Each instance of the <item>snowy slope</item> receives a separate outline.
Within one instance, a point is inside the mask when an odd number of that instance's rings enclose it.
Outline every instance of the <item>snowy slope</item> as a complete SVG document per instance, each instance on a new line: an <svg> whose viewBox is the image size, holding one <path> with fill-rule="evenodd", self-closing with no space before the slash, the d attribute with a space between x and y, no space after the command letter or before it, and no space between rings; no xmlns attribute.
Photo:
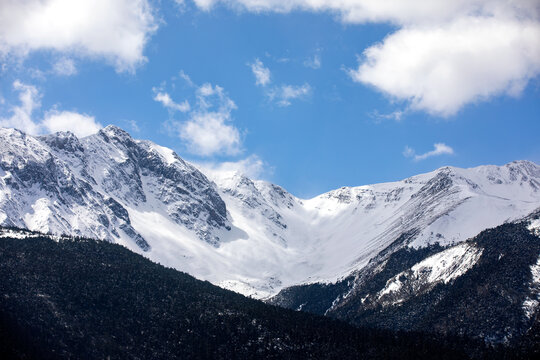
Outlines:
<svg viewBox="0 0 540 360"><path fill-rule="evenodd" d="M464 243L449 248L426 259L416 264L408 270L400 273L388 280L386 285L376 296L378 302L384 306L389 305L394 305L405 301L410 297L419 295L428 292L437 284L442 283L446 284L462 275L475 265L482 254L482 250L470 244Z"/></svg>
<svg viewBox="0 0 540 360"><path fill-rule="evenodd" d="M408 234L406 246L421 247L437 242L443 245L458 243L476 235L481 231L527 214L540 206L540 166L524 161L501 166L485 166L472 169L444 168L397 182L339 189L308 200L302 200L272 189L273 185L259 181L252 181L236 173L206 174L216 182L227 205L233 224L245 231L248 237L258 251L249 255L257 259L257 268L265 266L269 262L276 264L274 272L268 271L267 283L274 283L274 289L302 283L333 282L363 267L375 256L395 242L403 234ZM240 277L235 281L228 280L220 285L246 293L250 287L259 288L257 281ZM241 245L232 243L231 248Z"/></svg>
<svg viewBox="0 0 540 360"><path fill-rule="evenodd" d="M0 129L0 224L56 233L80 235L117 242L154 260L233 290L259 298L274 295L282 288L296 284L315 282L331 282L365 266L372 258L391 245L421 247L431 243L451 244L463 241L484 229L526 215L540 206L540 166L530 162L520 161L501 166L485 166L469 169L447 167L396 182L340 189L306 200L296 198L280 187L266 182L253 180L235 172L200 171L170 150L147 141L135 140L118 127L110 126L93 135L79 139L69 133L59 133L35 138L12 129Z"/></svg>

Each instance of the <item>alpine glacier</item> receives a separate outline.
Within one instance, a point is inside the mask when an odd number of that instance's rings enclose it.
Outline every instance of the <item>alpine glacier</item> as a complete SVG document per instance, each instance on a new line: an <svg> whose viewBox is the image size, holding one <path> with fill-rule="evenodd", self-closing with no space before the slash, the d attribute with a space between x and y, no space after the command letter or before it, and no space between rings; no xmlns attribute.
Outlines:
<svg viewBox="0 0 540 360"><path fill-rule="evenodd" d="M529 161L517 161L501 166L484 166L468 169L448 167L394 182L339 189L308 199L299 199L277 185L249 178L240 173L209 170L187 163L171 150L143 140L135 140L126 132L114 126L108 126L97 133L80 139L68 131L44 136L31 136L14 129L0 129L0 225L21 227L56 234L81 235L119 243L158 262L235 291L258 298L267 298L292 285L319 282L334 282L365 267L373 258L393 244L417 248L436 243L443 245L460 243L488 228L525 216L540 206L540 166ZM461 271L460 269L430 267L432 272Z"/></svg>

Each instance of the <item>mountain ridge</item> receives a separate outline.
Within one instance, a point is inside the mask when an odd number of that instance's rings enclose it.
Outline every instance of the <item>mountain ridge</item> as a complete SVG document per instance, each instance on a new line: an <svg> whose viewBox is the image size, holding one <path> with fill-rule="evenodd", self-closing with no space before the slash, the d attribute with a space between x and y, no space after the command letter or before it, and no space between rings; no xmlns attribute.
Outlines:
<svg viewBox="0 0 540 360"><path fill-rule="evenodd" d="M33 137L12 129L0 129L0 141L7 145L0 152L0 224L97 238L119 243L154 260L235 291L259 298L269 298L288 286L313 283L334 283L367 266L371 260L383 251L396 251L404 247L422 248L435 243L446 245L458 243L478 234L482 230L528 214L540 201L540 166L528 161L519 161L500 166L484 166L468 169L446 167L395 182L340 188L309 199L299 199L277 185L233 173L203 171L183 160L171 150L144 140L136 140L117 126L108 126L94 135L79 139L69 132Z"/></svg>
<svg viewBox="0 0 540 360"><path fill-rule="evenodd" d="M509 345L523 338L538 336L540 292L540 207L528 216L484 231L467 241L444 247L437 244L422 248L404 247L371 260L369 266L334 284L315 284L299 285L284 289L268 302L284 307L334 317L356 325L378 328L424 331L433 331L442 335L455 334L466 335L490 343L503 343Z"/></svg>

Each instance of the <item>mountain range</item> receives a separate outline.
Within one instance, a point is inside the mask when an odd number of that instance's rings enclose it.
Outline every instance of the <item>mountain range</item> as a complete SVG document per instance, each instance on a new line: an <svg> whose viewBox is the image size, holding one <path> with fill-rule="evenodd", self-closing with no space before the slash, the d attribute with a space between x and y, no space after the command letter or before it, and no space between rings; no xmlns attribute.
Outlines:
<svg viewBox="0 0 540 360"><path fill-rule="evenodd" d="M237 172L202 172L170 150L147 141L136 140L118 127L108 126L96 134L80 139L68 132L35 137L13 129L0 129L0 224L59 234L77 235L119 243L158 262L192 274L197 277L253 297L266 298L289 286L317 282L333 282L363 268L376 256L391 245L420 248L437 243L443 246L464 241L483 230L529 214L540 205L540 166L528 161L518 161L502 166L482 166L470 169L447 167L396 182L338 189L306 200L297 198L279 186L263 181L253 180Z"/></svg>
<svg viewBox="0 0 540 360"><path fill-rule="evenodd" d="M158 263L183 271L224 288L285 307L333 316L360 325L425 331L434 324L442 324L442 313L451 311L462 314L472 310L464 305L459 309L439 304L459 299L455 285L467 289L479 286L479 281L492 273L494 286L503 290L492 296L512 297L513 318L499 321L491 331L483 326L473 330L448 325L441 327L439 332L465 334L496 342L505 342L530 330L538 314L539 288L538 210L540 206L540 165L527 161L517 161L501 166L488 165L469 169L446 167L395 182L342 188L308 199L297 198L281 187L265 181L251 179L241 173L210 170L188 163L171 150L148 141L134 139L119 127L109 126L94 134L80 139L68 131L42 136L32 136L14 129L0 129L0 225L103 240L122 245ZM413 314L425 308L430 309L429 319ZM504 283L503 277L517 268L520 273ZM502 332L497 326L511 321L511 329ZM512 283L520 279L520 287Z"/></svg>

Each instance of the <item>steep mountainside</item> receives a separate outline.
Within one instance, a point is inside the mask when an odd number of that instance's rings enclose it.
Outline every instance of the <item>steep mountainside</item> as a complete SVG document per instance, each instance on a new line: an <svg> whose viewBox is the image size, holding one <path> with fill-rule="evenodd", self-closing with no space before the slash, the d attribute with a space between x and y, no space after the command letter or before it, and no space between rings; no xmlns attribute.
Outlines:
<svg viewBox="0 0 540 360"><path fill-rule="evenodd" d="M144 220L155 226L162 222L176 224L180 230L179 236L192 234L213 246L218 246L220 240L215 234L216 230L230 229L225 206L214 185L193 166L185 162L170 150L146 141L134 140L125 131L110 125L94 135L79 139L70 133L60 133L39 137L33 137L13 129L0 129L0 138L2 145L0 152L0 220L2 224L52 232L87 236L121 243L133 249L151 251L152 246L134 226L143 227Z"/></svg>
<svg viewBox="0 0 540 360"><path fill-rule="evenodd" d="M369 265L344 281L334 284L315 284L293 287L283 291L271 301L282 306L331 316L362 326L381 328L437 332L441 334L463 334L493 343L515 344L525 339L538 339L540 323L540 208L525 219L483 231L477 236L465 242L444 248L438 245L416 249L407 247L391 253L387 257L383 254L373 259Z"/></svg>
<svg viewBox="0 0 540 360"><path fill-rule="evenodd" d="M444 246L464 241L485 229L525 216L540 205L540 166L524 160L501 166L483 166L471 169L447 167L396 182L338 189L308 200L298 199L280 187L266 182L249 179L241 174L200 170L184 161L172 151L147 141L135 140L118 127L109 126L94 135L79 139L69 133L59 133L35 138L13 129L0 129L0 224L62 234L80 235L119 243L156 261L226 288L259 298L271 297L286 287L302 284L337 284L369 266L373 259L387 256L401 249L428 249L435 243Z"/></svg>
<svg viewBox="0 0 540 360"><path fill-rule="evenodd" d="M0 351L3 359L205 359L359 359L462 359L505 354L489 352L477 343L458 338L437 339L418 333L402 334L383 330L359 329L331 319L274 307L195 279L188 275L154 263L118 245L86 239L58 238L16 229L0 229L0 315Z"/></svg>

